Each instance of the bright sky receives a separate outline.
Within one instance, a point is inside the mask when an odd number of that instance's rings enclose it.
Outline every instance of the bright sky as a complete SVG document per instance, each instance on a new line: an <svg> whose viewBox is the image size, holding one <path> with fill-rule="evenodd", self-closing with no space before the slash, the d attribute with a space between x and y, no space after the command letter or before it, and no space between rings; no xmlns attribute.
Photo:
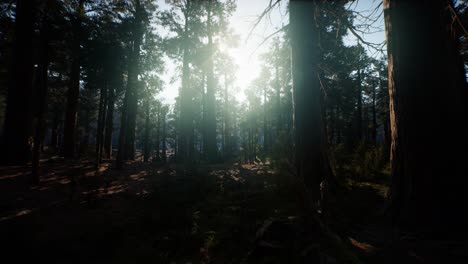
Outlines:
<svg viewBox="0 0 468 264"><path fill-rule="evenodd" d="M243 91L247 88L251 81L259 75L260 67L259 55L265 52L269 46L268 42L260 46L263 40L268 36L279 29L284 25L288 24L288 16L286 12L286 5L287 1L282 1L280 8L276 8L256 27L251 36L247 39L249 33L258 17L269 4L271 0L237 0L237 9L230 20L232 29L233 28L235 33L240 35L239 47L231 49L229 52L234 59L239 68L237 75L237 79L234 85L235 93L238 100L243 100L245 96ZM164 89L159 97L166 103L174 103L176 97L180 86L180 81L171 82L171 78L173 78L175 73L175 64L167 59L167 71L163 77L166 84ZM364 12L371 10L378 6L381 1L373 0L360 0L351 6L352 9ZM384 32L380 32L363 36L366 41L377 43L382 42L385 38ZM348 45L356 45L356 38L350 35L345 41ZM383 22L381 20L376 23L383 28ZM166 9L166 5L162 2L161 7Z"/></svg>

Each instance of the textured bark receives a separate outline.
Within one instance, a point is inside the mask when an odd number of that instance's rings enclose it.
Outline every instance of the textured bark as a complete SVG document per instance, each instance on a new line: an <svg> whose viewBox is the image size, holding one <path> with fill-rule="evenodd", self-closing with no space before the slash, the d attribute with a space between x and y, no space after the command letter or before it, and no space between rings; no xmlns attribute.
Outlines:
<svg viewBox="0 0 468 264"><path fill-rule="evenodd" d="M466 175L467 147L467 110L466 105L467 93L465 75L457 41L450 30L451 16L448 10L448 1L443 0L433 1L426 1L422 4L416 1L384 0L386 34L388 45L388 62L392 142L391 151L391 164L392 184L391 193L394 224L433 232L450 230L460 233L466 230L468 202L466 193L467 179Z"/></svg>
<svg viewBox="0 0 468 264"><path fill-rule="evenodd" d="M30 160L31 152L30 139L32 135L32 109L33 77L33 49L32 45L33 41L34 10L36 4L34 0L17 0L16 30L13 61L8 94L3 136L2 149L3 160L8 164L24 164Z"/></svg>

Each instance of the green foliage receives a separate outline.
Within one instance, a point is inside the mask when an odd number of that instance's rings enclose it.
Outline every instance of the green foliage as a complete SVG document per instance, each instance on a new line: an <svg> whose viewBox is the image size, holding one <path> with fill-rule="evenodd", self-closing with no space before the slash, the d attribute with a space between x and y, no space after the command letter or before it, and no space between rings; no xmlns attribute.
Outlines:
<svg viewBox="0 0 468 264"><path fill-rule="evenodd" d="M375 181L389 183L389 165L388 154L385 153L386 148L382 145L377 147L371 146L367 146L364 144L359 144L352 153L347 153L343 145L341 144L333 147L331 152L334 158L334 165L335 171L338 177L346 179L350 179L360 181Z"/></svg>

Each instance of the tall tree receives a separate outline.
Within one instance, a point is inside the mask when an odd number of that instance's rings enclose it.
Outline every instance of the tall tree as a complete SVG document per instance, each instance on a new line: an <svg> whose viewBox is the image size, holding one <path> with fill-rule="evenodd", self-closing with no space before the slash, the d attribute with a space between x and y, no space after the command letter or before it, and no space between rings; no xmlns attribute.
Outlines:
<svg viewBox="0 0 468 264"><path fill-rule="evenodd" d="M318 1L309 1L291 0L290 5L290 15L292 58L292 66L293 80L295 143L295 151L297 175L304 183L308 191L309 197L305 198L316 204L320 199L320 184L326 177L327 159L325 130L323 120L321 100L322 96L319 78L318 79L320 55L318 22L312 14L316 14L319 10Z"/></svg>
<svg viewBox="0 0 468 264"><path fill-rule="evenodd" d="M30 138L32 135L32 123L33 111L32 107L33 85L33 74L34 70L33 63L33 39L36 4L36 0L18 0L16 6L15 38L13 56L14 60L10 76L10 83L8 93L6 112L3 136L2 149L3 160L7 163L25 163L30 160L31 150Z"/></svg>
<svg viewBox="0 0 468 264"><path fill-rule="evenodd" d="M39 63L37 69L37 74L35 86L37 102L36 100L35 127L36 125L34 136L32 168L33 183L38 184L40 175L40 156L43 143L45 128L45 114L47 110L47 104L46 106L48 87L47 85L48 81L49 53L49 34L50 36L49 27L49 20L47 12L43 12L43 16L41 20L40 33ZM44 11L48 6L45 4L50 4L50 1L46 1L42 7Z"/></svg>
<svg viewBox="0 0 468 264"><path fill-rule="evenodd" d="M71 69L67 94L67 103L64 130L64 146L63 153L66 158L74 158L76 153L75 153L77 133L78 105L80 89L81 59L81 51L80 53L82 37L82 25L84 17L84 6L85 0L73 1L74 5L74 13L71 17L72 25L71 60L72 60Z"/></svg>
<svg viewBox="0 0 468 264"><path fill-rule="evenodd" d="M388 45L388 64L391 124L392 135L391 160L393 220L396 225L436 232L447 230L460 233L467 230L466 225L468 218L468 197L465 189L467 182L465 163L468 158L466 150L468 146L467 137L468 132L467 127L468 122L466 77L459 51L459 44L450 27L454 14L450 10L451 1L439 0L421 3L413 1L393 0L384 0L386 34Z"/></svg>

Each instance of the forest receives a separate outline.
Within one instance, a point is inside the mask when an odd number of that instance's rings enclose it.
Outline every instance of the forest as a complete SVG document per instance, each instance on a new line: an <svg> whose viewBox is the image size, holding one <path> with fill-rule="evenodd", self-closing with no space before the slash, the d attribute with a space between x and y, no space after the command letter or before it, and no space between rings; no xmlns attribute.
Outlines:
<svg viewBox="0 0 468 264"><path fill-rule="evenodd" d="M261 263L439 263L468 264L468 154L468 0L116 0L0 0L0 238L2 263L20 263L30 260L46 263Z"/></svg>

